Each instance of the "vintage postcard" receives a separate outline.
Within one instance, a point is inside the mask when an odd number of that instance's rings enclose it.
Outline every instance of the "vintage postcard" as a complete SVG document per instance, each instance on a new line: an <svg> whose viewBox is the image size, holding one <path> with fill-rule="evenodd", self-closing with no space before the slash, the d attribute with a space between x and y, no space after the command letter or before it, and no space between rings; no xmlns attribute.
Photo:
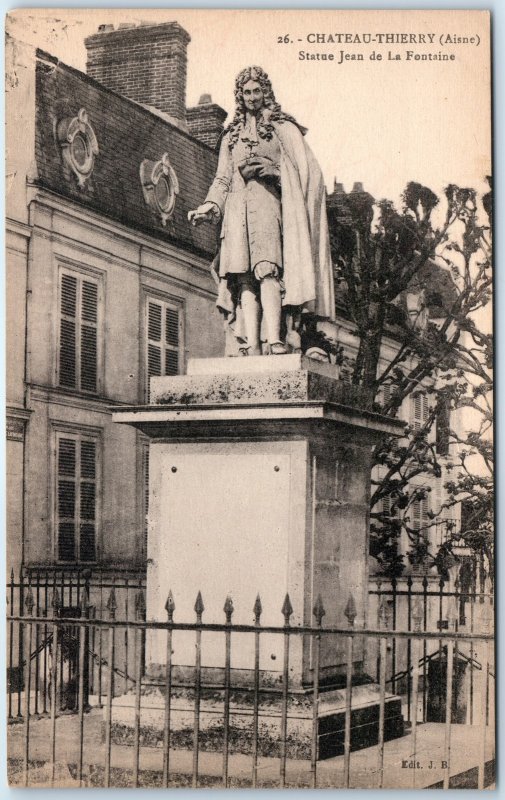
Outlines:
<svg viewBox="0 0 505 800"><path fill-rule="evenodd" d="M450 789L495 787L495 772L491 82L489 11L324 11L23 9L6 15L7 151L7 757L10 786Z"/></svg>

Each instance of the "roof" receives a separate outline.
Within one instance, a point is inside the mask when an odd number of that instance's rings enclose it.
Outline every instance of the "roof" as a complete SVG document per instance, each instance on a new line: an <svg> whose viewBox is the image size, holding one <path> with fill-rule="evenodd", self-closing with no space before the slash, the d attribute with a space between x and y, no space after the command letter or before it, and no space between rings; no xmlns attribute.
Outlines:
<svg viewBox="0 0 505 800"><path fill-rule="evenodd" d="M213 150L159 115L105 87L95 80L42 51L37 49L36 76L36 133L35 152L38 184L94 211L205 257L212 258L216 250L216 231L208 226L193 227L188 223L187 214L204 200L215 173L217 156ZM76 178L66 167L55 132L58 124L63 119L76 117L81 108L85 109L97 139L99 149L92 174L83 188L79 188ZM177 176L180 189L173 216L164 227L161 220L145 202L139 171L143 160L159 161L166 152Z"/></svg>

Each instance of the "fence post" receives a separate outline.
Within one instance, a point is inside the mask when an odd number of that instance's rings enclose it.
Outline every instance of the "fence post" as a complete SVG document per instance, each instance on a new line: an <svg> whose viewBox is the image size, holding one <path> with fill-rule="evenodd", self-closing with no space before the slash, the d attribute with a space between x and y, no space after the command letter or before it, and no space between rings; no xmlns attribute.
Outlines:
<svg viewBox="0 0 505 800"><path fill-rule="evenodd" d="M199 741L199 722L200 710L201 688L201 641L202 633L201 629L196 629L195 657L195 687L194 710L193 758L192 783L192 788L197 788L198 784ZM203 612L205 609L201 593L199 590L194 608L196 615L196 621L197 625L201 625Z"/></svg>
<svg viewBox="0 0 505 800"><path fill-rule="evenodd" d="M13 654L14 624L11 620L9 624L9 675L8 698L8 716L10 720L12 717L12 694L13 672ZM9 613L12 617L15 613L14 604L14 571L11 567L9 590L8 607L9 605Z"/></svg>
<svg viewBox="0 0 505 800"><path fill-rule="evenodd" d="M313 614L316 621L316 625L318 629L318 633L314 634L312 639L313 645L313 710L312 733L311 766L311 784L312 788L317 788L317 771L318 749L318 722L319 700L319 682L321 638L322 619L326 613L323 604L322 599L319 593L313 609Z"/></svg>
<svg viewBox="0 0 505 800"><path fill-rule="evenodd" d="M232 616L234 609L231 597L227 596L223 609L225 614L226 624L227 628L225 632L225 654L224 695L224 717L223 722L224 726L223 733L223 787L228 788L228 766L229 732L230 699L231 677L231 632Z"/></svg>
<svg viewBox="0 0 505 800"><path fill-rule="evenodd" d="M111 756L111 735L112 705L114 682L113 678L114 672L115 628L113 624L109 628L108 670L108 689L106 705L106 720L105 743L105 770L104 783L106 788L110 787ZM115 619L117 604L114 587L111 589L107 604L110 621L113 623Z"/></svg>
<svg viewBox="0 0 505 800"><path fill-rule="evenodd" d="M253 719L253 741L252 745L253 761L252 780L253 788L257 788L258 750L258 734L259 712L259 680L260 674L259 670L260 664L260 619L262 612L262 606L260 596L258 593L253 609L255 629L254 637L255 643L254 668L254 696Z"/></svg>
<svg viewBox="0 0 505 800"><path fill-rule="evenodd" d="M379 695L379 719L378 742L378 788L382 788L383 784L384 768L384 751L385 717L385 698L386 680L387 658L387 640L385 636L379 638L378 667ZM387 630L387 616L383 613L378 614L379 628L383 627Z"/></svg>
<svg viewBox="0 0 505 800"><path fill-rule="evenodd" d="M78 692L79 726L79 754L78 775L79 785L83 787L83 759L84 737L84 717L85 697L86 693L85 688L85 667L87 655L86 640L87 642L87 628L82 622L79 628L79 688ZM80 599L81 619L85 621L88 617L89 603L89 596L85 587L82 591Z"/></svg>
<svg viewBox="0 0 505 800"><path fill-rule="evenodd" d="M412 771L413 787L415 789L416 779L416 767L418 707L419 668L420 640L414 636L412 639L412 706L411 721L412 727L411 731L412 741L412 758L414 761L414 767ZM423 608L420 599L416 598L412 612L414 632L420 632L423 618ZM424 685L423 693L427 692Z"/></svg>
<svg viewBox="0 0 505 800"><path fill-rule="evenodd" d="M287 720L288 698L289 670L289 637L290 617L293 613L293 609L290 601L289 594L286 594L284 602L281 611L284 617L284 630L285 628L284 638L283 674L281 720L280 783L281 787L285 787L286 779L287 738Z"/></svg>
<svg viewBox="0 0 505 800"><path fill-rule="evenodd" d="M139 785L139 766L140 744L141 703L142 675L142 627L138 626L135 630L136 640L137 638L136 649L135 690L135 716L134 739L134 785L136 789ZM145 603L143 591L140 588L136 595L135 602L135 619L138 623L143 620L145 616Z"/></svg>
<svg viewBox="0 0 505 800"><path fill-rule="evenodd" d="M173 616L175 608L174 598L170 589L165 606L169 626L167 630L166 655L165 705L164 732L163 763L163 786L168 789L169 775L170 753L170 735L171 713L172 672L172 628L170 627L173 622Z"/></svg>
<svg viewBox="0 0 505 800"><path fill-rule="evenodd" d="M57 623L57 619L60 606L60 600L58 590L54 587L51 604L53 621L52 630L51 676L51 729L50 737L51 769L51 785L54 786L56 753L56 716L57 694L58 660L59 632L59 627ZM60 680L63 678L60 674Z"/></svg>
<svg viewBox="0 0 505 800"><path fill-rule="evenodd" d="M351 741L351 716L352 694L353 654L353 635L347 638L347 650L346 657L347 661L346 670L345 714L344 749L344 787L349 789L350 781L350 763ZM344 612L350 629L354 629L354 623L357 613L354 599L352 594L349 594L348 600Z"/></svg>
<svg viewBox="0 0 505 800"><path fill-rule="evenodd" d="M30 728L30 706L31 684L31 656L33 629L33 623L30 621L25 624L25 676L24 684L25 692L24 734L24 761L23 765L24 785L28 787L29 767L29 750ZM24 599L25 614L28 618L32 616L35 603L30 585Z"/></svg>

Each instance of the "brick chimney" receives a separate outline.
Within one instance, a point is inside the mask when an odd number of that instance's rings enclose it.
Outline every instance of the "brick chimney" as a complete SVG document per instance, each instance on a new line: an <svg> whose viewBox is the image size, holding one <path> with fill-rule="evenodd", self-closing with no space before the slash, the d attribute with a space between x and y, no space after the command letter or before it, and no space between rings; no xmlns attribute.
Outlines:
<svg viewBox="0 0 505 800"><path fill-rule="evenodd" d="M189 132L198 140L214 148L216 147L223 129L223 124L226 117L227 113L223 108L212 102L212 97L208 94L203 94L200 98L198 105L187 109L186 115Z"/></svg>
<svg viewBox="0 0 505 800"><path fill-rule="evenodd" d="M138 103L156 108L180 122L185 123L185 107L187 64L187 47L191 37L176 21L154 25L142 23L138 26L121 23L116 31L112 25L100 25L97 32L84 40L87 50L87 74L109 88Z"/></svg>

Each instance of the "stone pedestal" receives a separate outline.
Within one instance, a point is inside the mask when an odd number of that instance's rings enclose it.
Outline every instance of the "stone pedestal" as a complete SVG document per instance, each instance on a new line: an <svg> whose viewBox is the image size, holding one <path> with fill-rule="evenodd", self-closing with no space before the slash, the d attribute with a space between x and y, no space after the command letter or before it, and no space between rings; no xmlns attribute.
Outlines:
<svg viewBox="0 0 505 800"><path fill-rule="evenodd" d="M283 599L288 592L294 609L291 625L312 625L312 609L319 593L326 611L324 626L348 626L343 612L351 594L356 605L356 627L366 624L370 473L371 447L383 433L399 434L401 424L371 412L360 410L364 399L357 388L338 381L335 368L297 355L282 356L189 360L188 375L151 379L151 406L120 409L113 414L115 421L134 425L150 437L150 494L147 587L147 620L166 620L165 602L170 589L175 599L175 621L194 622L196 594L201 591L205 608L203 622L224 623L223 605L228 594L234 602L233 623L252 624L256 595L262 597L261 625L281 625ZM290 637L290 686L294 689L312 684L312 658L309 637ZM322 636L321 683L338 684L345 671L345 654L337 637ZM282 636L261 634L260 668L264 677L278 683L284 661ZM232 645L231 666L246 681L254 665L254 636L236 634ZM194 665L195 633L175 631L173 664L182 671ZM202 666L212 672L224 666L223 636L202 634ZM147 662L154 671L166 661L164 636L147 638ZM357 640L354 647L355 674L359 676L364 644Z"/></svg>

